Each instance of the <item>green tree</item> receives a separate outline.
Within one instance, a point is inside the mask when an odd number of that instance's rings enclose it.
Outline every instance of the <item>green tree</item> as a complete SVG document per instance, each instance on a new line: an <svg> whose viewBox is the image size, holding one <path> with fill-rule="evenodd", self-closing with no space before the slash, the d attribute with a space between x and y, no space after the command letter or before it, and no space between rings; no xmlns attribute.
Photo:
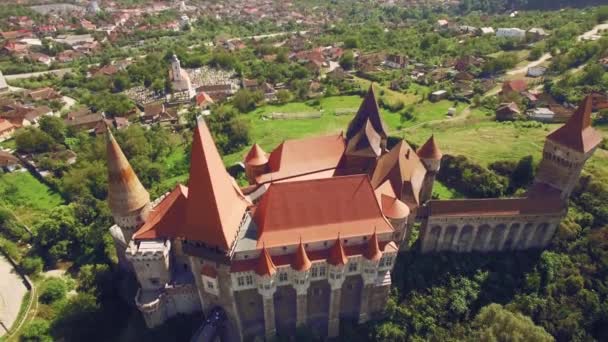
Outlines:
<svg viewBox="0 0 608 342"><path fill-rule="evenodd" d="M346 70L351 70L354 66L355 60L354 55L352 51L346 51L341 57L339 62L341 67Z"/></svg>
<svg viewBox="0 0 608 342"><path fill-rule="evenodd" d="M18 131L15 135L15 142L17 150L22 153L39 153L48 152L55 148L55 143L53 137L39 129L35 127L28 127Z"/></svg>
<svg viewBox="0 0 608 342"><path fill-rule="evenodd" d="M64 142L67 129L64 121L60 118L52 116L43 116L39 122L39 126L41 130L52 137L57 144L63 144Z"/></svg>
<svg viewBox="0 0 608 342"><path fill-rule="evenodd" d="M67 288L66 284L62 279L58 278L52 278L47 281L44 285L42 292L40 295L40 301L46 304L48 304L64 298L65 298L67 292Z"/></svg>
<svg viewBox="0 0 608 342"><path fill-rule="evenodd" d="M20 265L19 265L23 272L29 275L36 275L40 273L42 271L44 264L41 258L37 257L26 257L21 261Z"/></svg>
<svg viewBox="0 0 608 342"><path fill-rule="evenodd" d="M21 333L20 337L20 341L25 342L49 342L53 341L52 337L49 335L50 325L48 321L40 318L36 318L30 322L25 325Z"/></svg>
<svg viewBox="0 0 608 342"><path fill-rule="evenodd" d="M481 309L473 322L474 332L473 330L474 339L478 341L499 342L550 342L555 339L541 327L535 325L533 321L528 317L520 313L512 312L504 308L499 304L493 303Z"/></svg>

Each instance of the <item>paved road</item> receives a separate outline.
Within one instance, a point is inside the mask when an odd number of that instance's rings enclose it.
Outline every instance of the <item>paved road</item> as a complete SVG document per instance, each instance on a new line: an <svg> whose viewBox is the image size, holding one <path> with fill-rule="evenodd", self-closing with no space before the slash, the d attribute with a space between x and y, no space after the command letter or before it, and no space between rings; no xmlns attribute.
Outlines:
<svg viewBox="0 0 608 342"><path fill-rule="evenodd" d="M61 77L65 74L71 72L72 68L65 68L63 69L58 69L39 72L28 73L18 74L8 75L4 75L4 76L7 81L19 79L31 78L40 76L48 74L54 74L60 77Z"/></svg>
<svg viewBox="0 0 608 342"><path fill-rule="evenodd" d="M0 321L3 325L0 325L0 336L2 336L8 332L4 329L10 329L18 315L23 298L27 291L22 279L13 269L11 264L4 257L0 255Z"/></svg>

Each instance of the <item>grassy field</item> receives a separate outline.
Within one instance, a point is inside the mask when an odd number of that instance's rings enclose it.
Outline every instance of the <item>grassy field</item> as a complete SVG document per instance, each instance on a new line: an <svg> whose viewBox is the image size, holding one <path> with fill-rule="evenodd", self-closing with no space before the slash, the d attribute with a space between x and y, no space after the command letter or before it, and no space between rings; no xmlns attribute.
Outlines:
<svg viewBox="0 0 608 342"><path fill-rule="evenodd" d="M44 214L49 210L63 203L62 198L27 172L15 172L8 174L0 174L0 205L11 210L22 223L29 225Z"/></svg>

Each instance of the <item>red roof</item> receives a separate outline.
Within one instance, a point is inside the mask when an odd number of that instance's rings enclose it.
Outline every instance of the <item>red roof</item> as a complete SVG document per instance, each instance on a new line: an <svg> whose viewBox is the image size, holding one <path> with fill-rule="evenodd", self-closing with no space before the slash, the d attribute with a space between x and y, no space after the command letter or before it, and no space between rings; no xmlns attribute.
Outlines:
<svg viewBox="0 0 608 342"><path fill-rule="evenodd" d="M602 135L591 127L591 114L593 106L592 96L587 96L581 103L575 112L565 124L547 136L547 138L560 144L579 152L586 153L590 151L600 143L602 139Z"/></svg>
<svg viewBox="0 0 608 342"><path fill-rule="evenodd" d="M436 200L429 201L427 208L427 212L429 216L502 216L527 215L554 214L561 213L565 208L565 203L558 197L550 196L546 196L541 199L543 200L524 198L481 199Z"/></svg>
<svg viewBox="0 0 608 342"><path fill-rule="evenodd" d="M271 184L259 203L254 215L254 219L258 227L258 248L264 245L271 247L297 244L300 236L304 242L331 240L340 233L344 237L368 235L375 226L380 233L393 232L393 228L383 215L377 202L375 194L366 175L348 176Z"/></svg>
<svg viewBox="0 0 608 342"><path fill-rule="evenodd" d="M7 120L0 118L0 133L1 133L13 130L15 128L13 124Z"/></svg>
<svg viewBox="0 0 608 342"><path fill-rule="evenodd" d="M297 248L294 257L292 264L291 262L291 267L295 270L300 272L309 270L311 268L312 264L307 254L303 244L301 240L300 243Z"/></svg>
<svg viewBox="0 0 608 342"><path fill-rule="evenodd" d="M382 253L380 249L376 232L374 232L374 233L370 239L368 240L368 244L366 249L363 254L363 256L369 260L376 261L380 260L382 256Z"/></svg>
<svg viewBox="0 0 608 342"><path fill-rule="evenodd" d="M411 213L407 205L398 199L381 193L381 202L382 212L387 218L396 219L402 219L406 217Z"/></svg>
<svg viewBox="0 0 608 342"><path fill-rule="evenodd" d="M335 243L330 250L327 262L332 265L337 266L341 266L345 265L348 261L348 257L347 257L340 237L339 236Z"/></svg>
<svg viewBox="0 0 608 342"><path fill-rule="evenodd" d="M255 271L258 275L263 276L273 276L276 272L276 267L273 262L271 257L268 252L266 248L263 248L259 257Z"/></svg>
<svg viewBox="0 0 608 342"><path fill-rule="evenodd" d="M263 150L258 144L254 144L250 150L247 154L244 161L246 165L257 166L265 164L268 162L268 159L265 152Z"/></svg>
<svg viewBox="0 0 608 342"><path fill-rule="evenodd" d="M517 80L513 80L504 82L502 88L503 92L508 91L522 92L526 90L527 88L527 84L525 80L523 79L515 79Z"/></svg>
<svg viewBox="0 0 608 342"><path fill-rule="evenodd" d="M201 274L212 278L217 278L217 270L212 266L208 264L206 264L202 267L201 272Z"/></svg>
<svg viewBox="0 0 608 342"><path fill-rule="evenodd" d="M190 172L188 187L188 198L185 219L185 236L189 239L204 242L210 245L219 247L224 250L229 250L235 239L245 211L250 204L245 198L233 179L227 172L206 124L201 120L195 130L192 146Z"/></svg>
<svg viewBox="0 0 608 342"><path fill-rule="evenodd" d="M418 149L417 153L420 158L426 159L430 159L439 160L442 158L442 154L435 141L434 136L435 135L431 135L431 137L427 140L423 146Z"/></svg>
<svg viewBox="0 0 608 342"><path fill-rule="evenodd" d="M268 161L270 172L261 175L255 180L259 183L266 183L327 170L334 169L338 166L344 152L345 144L342 134L336 135L287 140L282 143L269 154Z"/></svg>
<svg viewBox="0 0 608 342"><path fill-rule="evenodd" d="M179 185L155 207L151 211L145 223L133 236L134 239L150 239L176 237L185 237L185 234L183 222L186 211L186 204L188 196L188 188L182 185Z"/></svg>
<svg viewBox="0 0 608 342"><path fill-rule="evenodd" d="M212 99L206 92L202 91L196 96L196 102L197 106L201 106L213 104L214 102Z"/></svg>
<svg viewBox="0 0 608 342"><path fill-rule="evenodd" d="M358 111L353 119L350 123L345 138L350 139L365 128L366 123L369 121L372 126L374 131L383 138L387 138L387 129L380 115L379 109L374 92L373 86L371 84L367 93Z"/></svg>

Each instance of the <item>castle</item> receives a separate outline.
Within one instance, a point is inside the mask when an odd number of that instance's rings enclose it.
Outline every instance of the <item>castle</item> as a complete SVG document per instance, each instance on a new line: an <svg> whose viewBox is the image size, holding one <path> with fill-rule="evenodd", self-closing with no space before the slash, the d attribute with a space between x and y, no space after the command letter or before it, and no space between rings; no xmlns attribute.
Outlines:
<svg viewBox="0 0 608 342"><path fill-rule="evenodd" d="M415 223L420 223L419 247L423 253L442 251L465 252L511 251L546 247L567 209L567 199L578 179L584 164L601 142L601 136L590 126L593 97L586 98L568 122L548 136L535 182L524 198L445 200L431 200L433 183L443 157L433 137L415 151L404 140L389 148L387 129L380 115L372 86L344 134L286 140L268 154L255 144L243 159L249 186L241 188L227 172L206 124L201 120L195 130L191 152L190 178L187 186L179 185L172 191L152 202L110 132L107 141L109 180L109 204L116 224L110 230L115 242L121 265L135 273L140 287L134 300L150 328L179 313L209 312L218 307L225 311L230 340L291 335L301 325L323 336L333 337L339 334L341 321L364 322L382 315L391 284L391 272L398 252L405 249Z"/></svg>

